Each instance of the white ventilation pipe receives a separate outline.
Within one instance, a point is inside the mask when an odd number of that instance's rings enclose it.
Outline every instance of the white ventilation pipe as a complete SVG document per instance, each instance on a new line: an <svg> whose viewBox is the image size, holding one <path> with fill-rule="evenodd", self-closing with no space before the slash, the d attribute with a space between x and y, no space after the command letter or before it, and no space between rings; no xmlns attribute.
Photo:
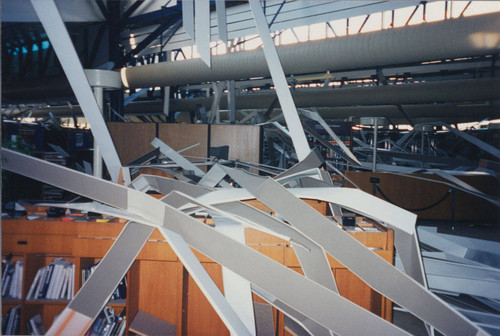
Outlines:
<svg viewBox="0 0 500 336"><path fill-rule="evenodd" d="M405 27L302 43L278 47L279 55L286 75L336 71L420 62L498 53L500 52L500 13L489 14ZM226 80L235 80L259 77L269 77L269 73L262 49L253 51L232 53L213 57L211 70L200 59L172 62L165 62L122 69L121 73L124 86L132 88L159 87Z"/></svg>

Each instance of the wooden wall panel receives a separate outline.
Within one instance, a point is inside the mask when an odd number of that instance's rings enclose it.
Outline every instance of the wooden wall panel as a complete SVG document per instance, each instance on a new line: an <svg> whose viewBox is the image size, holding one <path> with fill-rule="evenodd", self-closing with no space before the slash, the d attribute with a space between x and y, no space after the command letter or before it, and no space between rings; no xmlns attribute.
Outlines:
<svg viewBox="0 0 500 336"><path fill-rule="evenodd" d="M427 207L439 201L448 191L450 187L444 184L421 180L404 176L387 173L355 172L347 172L347 176L365 192L373 194L373 186L369 178L375 177L380 179L379 187L386 196L397 205L409 209L417 209ZM498 222L500 218L500 212L497 207L482 199L457 190L455 194L455 220L462 221L479 221ZM500 188L498 180L490 176L456 176L460 179L488 195L494 195L498 197ZM424 211L413 211L420 219L439 220L452 220L452 198L450 194L443 202L436 206ZM415 176L438 181L445 181L441 178L431 174L414 174ZM384 199L378 191L377 197Z"/></svg>
<svg viewBox="0 0 500 336"><path fill-rule="evenodd" d="M182 307L178 304L181 302L178 283L183 275L178 273L180 269L176 262L150 261L140 260L140 286L137 293L132 294L139 296L138 309L155 316L168 322L175 325L178 320L178 314L182 314Z"/></svg>
<svg viewBox="0 0 500 336"><path fill-rule="evenodd" d="M122 164L125 165L147 153L155 148L151 145L152 140L156 137L156 124L152 123L133 123L109 122L107 125Z"/></svg>
<svg viewBox="0 0 500 336"><path fill-rule="evenodd" d="M199 145L181 153L182 155L187 156L208 157L208 125L204 124L165 124L159 124L158 134L158 138L164 142L170 147L176 150L179 150L198 143Z"/></svg>
<svg viewBox="0 0 500 336"><path fill-rule="evenodd" d="M191 276L189 276L188 284L187 305L184 309L187 309L187 314L184 323L186 330L182 330L184 335L210 336L215 335L222 336L226 335L229 336L229 332L215 311L197 285ZM202 264L208 273L223 293L222 269L220 265L215 263L210 262L208 263L202 263Z"/></svg>
<svg viewBox="0 0 500 336"><path fill-rule="evenodd" d="M259 163L260 155L260 150L261 126L242 125L211 125L210 147L215 147L229 145L229 159L237 159L241 161L252 162Z"/></svg>

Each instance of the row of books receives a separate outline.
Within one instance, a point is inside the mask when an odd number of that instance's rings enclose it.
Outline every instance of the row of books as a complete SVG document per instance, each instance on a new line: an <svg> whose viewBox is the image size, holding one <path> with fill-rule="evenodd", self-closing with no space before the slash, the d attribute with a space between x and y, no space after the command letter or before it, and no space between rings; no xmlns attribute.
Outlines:
<svg viewBox="0 0 500 336"><path fill-rule="evenodd" d="M2 297L10 297L16 299L21 299L22 297L23 266L23 261L24 260L20 259L16 261L9 261L5 262L5 267L2 274L1 289Z"/></svg>
<svg viewBox="0 0 500 336"><path fill-rule="evenodd" d="M27 329L29 335L45 335L46 331L46 330L43 324L41 316L37 314L29 320L26 324Z"/></svg>
<svg viewBox="0 0 500 336"><path fill-rule="evenodd" d="M126 299L127 285L127 281L126 276L125 276L115 290L112 295L110 299L113 300L117 300ZM98 266L100 261L97 261L97 262L90 266L86 267L82 269L82 283L85 283Z"/></svg>
<svg viewBox="0 0 500 336"><path fill-rule="evenodd" d="M18 305L8 310L2 321L2 335L18 335L20 331L19 326L20 328L20 309L21 307L22 306Z"/></svg>
<svg viewBox="0 0 500 336"><path fill-rule="evenodd" d="M75 265L69 261L59 258L53 260L50 264L39 269L36 274L27 296L27 300L45 299L66 300L72 300L74 293L74 281Z"/></svg>
<svg viewBox="0 0 500 336"><path fill-rule="evenodd" d="M124 334L126 326L126 307L119 313L115 315L115 311L110 306L106 306L96 319L89 329L85 335L88 336L120 336Z"/></svg>

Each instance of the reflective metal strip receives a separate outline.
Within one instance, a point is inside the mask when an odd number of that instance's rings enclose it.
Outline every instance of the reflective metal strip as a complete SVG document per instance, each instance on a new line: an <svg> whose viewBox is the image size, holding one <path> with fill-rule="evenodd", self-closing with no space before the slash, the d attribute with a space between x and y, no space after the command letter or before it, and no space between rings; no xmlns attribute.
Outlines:
<svg viewBox="0 0 500 336"><path fill-rule="evenodd" d="M327 132L341 148L348 157L358 165L362 165L359 161L346 145L341 140L324 120L317 111L309 111L304 109L300 109L299 112L305 116L313 120L318 122Z"/></svg>
<svg viewBox="0 0 500 336"><path fill-rule="evenodd" d="M137 256L153 231L154 227L144 225L132 222L128 222L108 252L68 306L68 308L72 309L93 319L95 319L99 313L106 304L120 282L123 278Z"/></svg>
<svg viewBox="0 0 500 336"><path fill-rule="evenodd" d="M151 143L155 148L159 148L162 153L172 160L182 168L186 170L192 170L196 176L202 177L206 174L204 172L169 146L159 139L155 138ZM207 1L198 1L204 3Z"/></svg>
<svg viewBox="0 0 500 336"><path fill-rule="evenodd" d="M249 1L259 35L262 40L264 53L280 104L282 108L288 128L290 132L292 141L299 160L306 158L310 151L310 148L301 123L283 71L273 39L271 38L268 23L262 9L260 1Z"/></svg>
<svg viewBox="0 0 500 336"><path fill-rule="evenodd" d="M256 336L255 318L251 288L250 282L222 265L222 271L224 290L224 294L228 302L233 308L252 335ZM215 229L228 237L237 241L242 244L245 244L245 237L244 228L240 223L220 215L213 213L211 215L215 225ZM239 334L233 334L236 336Z"/></svg>
<svg viewBox="0 0 500 336"><path fill-rule="evenodd" d="M164 227L158 228L181 261L205 296L226 326L232 334L247 336L251 335L247 328L239 318L220 291L210 276L201 264L187 244L182 236Z"/></svg>
<svg viewBox="0 0 500 336"><path fill-rule="evenodd" d="M279 182L280 180L297 174L302 173L311 169L318 168L324 161L321 155L316 148L315 150L311 150L305 158L287 170L281 173L274 177L275 180Z"/></svg>
<svg viewBox="0 0 500 336"><path fill-rule="evenodd" d="M137 190L144 192L150 190L154 190L165 195L169 194L171 191L175 190L189 195L193 197L198 197L211 192L210 189L208 189L199 185L195 185L185 182L161 176L142 174L135 179L132 183L133 187Z"/></svg>
<svg viewBox="0 0 500 336"><path fill-rule="evenodd" d="M209 188L215 188L219 183L222 187L229 188L233 188L230 184L223 180L223 178L227 175L226 172L216 165L215 165L205 174L197 184L199 186Z"/></svg>
<svg viewBox="0 0 500 336"><path fill-rule="evenodd" d="M194 16L194 0L183 0L182 3L182 14L183 26L184 30L193 41L195 37Z"/></svg>
<svg viewBox="0 0 500 336"><path fill-rule="evenodd" d="M210 42L211 38L210 25L210 1L195 1L195 35L197 50L202 60L210 69L211 65L211 51Z"/></svg>
<svg viewBox="0 0 500 336"><path fill-rule="evenodd" d="M117 181L121 163L116 150L112 139L101 114L101 110L98 105L83 69L78 56L58 10L53 0L30 0L37 13L65 73L79 103L83 113L87 121L91 126L91 130L95 140L99 147L103 158L113 181Z"/></svg>
<svg viewBox="0 0 500 336"><path fill-rule="evenodd" d="M16 152L8 149L2 148L3 166L4 169L47 183L95 200L124 209L127 207L127 188L108 181L55 164Z"/></svg>
<svg viewBox="0 0 500 336"><path fill-rule="evenodd" d="M312 336L332 336L332 332L328 329L310 319L306 316L291 308L268 293L257 287L253 286L252 288L253 292L269 303L292 319L308 332Z"/></svg>
<svg viewBox="0 0 500 336"><path fill-rule="evenodd" d="M228 42L227 24L226 13L225 0L217 0L215 1L216 7L217 23L218 31L218 38L224 43Z"/></svg>
<svg viewBox="0 0 500 336"><path fill-rule="evenodd" d="M49 335L59 336L72 335L83 335L87 330L90 326L93 321L93 319L76 311L66 307L60 314L49 329L46 334Z"/></svg>

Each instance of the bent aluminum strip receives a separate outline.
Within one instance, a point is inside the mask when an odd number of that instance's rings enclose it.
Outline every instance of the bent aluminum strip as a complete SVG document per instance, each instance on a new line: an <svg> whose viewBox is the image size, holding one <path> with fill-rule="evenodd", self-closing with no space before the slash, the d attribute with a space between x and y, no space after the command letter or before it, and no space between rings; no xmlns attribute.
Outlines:
<svg viewBox="0 0 500 336"><path fill-rule="evenodd" d="M218 184L222 184L220 186L229 187L230 189L231 185L222 179L227 175L226 172L216 165L215 165L205 174L197 184L199 186L209 188L215 188Z"/></svg>
<svg viewBox="0 0 500 336"><path fill-rule="evenodd" d="M153 232L154 227L144 225L132 222L128 222L110 249L92 274L79 291L68 307L94 319L106 304L112 294Z"/></svg>
<svg viewBox="0 0 500 336"><path fill-rule="evenodd" d="M218 38L225 44L228 40L227 25L226 12L225 1L223 0L217 0L215 1L216 7L217 20L218 34Z"/></svg>
<svg viewBox="0 0 500 336"><path fill-rule="evenodd" d="M324 160L319 152L316 148L313 150L311 150L309 154L302 160L287 170L274 177L275 180L279 182L282 179L296 175L312 169L320 167Z"/></svg>
<svg viewBox="0 0 500 336"><path fill-rule="evenodd" d="M307 332L312 336L331 336L332 332L319 324L286 305L268 293L257 287L253 286L252 288L253 292L269 303L292 319L302 327Z"/></svg>
<svg viewBox="0 0 500 336"><path fill-rule="evenodd" d="M251 284L245 279L223 266L222 271L224 294L227 300L246 326L252 335L256 336L255 317L251 288ZM244 227L239 223L219 214L211 213L211 216L214 221L216 230L242 244L245 244L245 236ZM240 335L236 333L234 336Z"/></svg>
<svg viewBox="0 0 500 336"><path fill-rule="evenodd" d="M287 83L281 63L268 26L268 23L262 9L261 1L248 1L252 11L258 33L262 40L264 53L275 88L288 128L290 132L292 141L299 160L306 158L310 151L310 148L305 134L294 102Z"/></svg>
<svg viewBox="0 0 500 336"><path fill-rule="evenodd" d="M250 336L251 334L222 294L215 283L196 257L185 241L182 236L164 227L158 228L181 261L207 299L231 333L237 335L243 335Z"/></svg>
<svg viewBox="0 0 500 336"><path fill-rule="evenodd" d="M103 158L113 181L117 181L121 163L112 139L102 116L100 108L96 100L83 69L70 37L58 10L53 0L30 0L44 28L65 73L87 121L91 126L91 130L95 140L99 147Z"/></svg>
<svg viewBox="0 0 500 336"><path fill-rule="evenodd" d="M210 25L210 1L194 1L195 9L195 36L197 49L202 61L210 68L211 66L211 51L210 40L211 36Z"/></svg>
<svg viewBox="0 0 500 336"><path fill-rule="evenodd" d="M350 235L334 225L324 217L271 179L264 182L259 178L255 178L246 173L229 168L224 168L232 178L255 195L260 201L269 206L311 239L321 246L330 254L373 288L408 310L418 317L446 334L461 335L472 335L478 332L477 328L461 314L456 311L413 279L402 273L383 259L369 250L365 246ZM417 296L419 301L414 301Z"/></svg>
<svg viewBox="0 0 500 336"><path fill-rule="evenodd" d="M194 15L194 0L183 0L182 3L182 21L184 30L193 41L194 41L195 36Z"/></svg>
<svg viewBox="0 0 500 336"><path fill-rule="evenodd" d="M83 285L66 309L78 313L73 317L69 317L70 322L73 318L80 319L80 314L94 320L106 304L120 282L123 278L137 256L153 231L154 227L144 225L132 222L128 222L110 249L86 282ZM72 330L67 326L61 330L61 325L56 323L48 330L47 335L56 334L57 330L64 334L76 334L80 332L79 328L75 326L76 330Z"/></svg>
<svg viewBox="0 0 500 336"><path fill-rule="evenodd" d="M194 197L198 197L210 192L212 191L204 187L191 184L186 182L160 176L154 175L142 174L132 181L132 185L135 189L140 191L145 192L149 190L153 190L166 195L175 190L180 191L184 193Z"/></svg>
<svg viewBox="0 0 500 336"><path fill-rule="evenodd" d="M305 116L313 120L318 122L327 132L334 140L351 160L358 165L362 165L359 161L355 156L339 137L335 133L320 115L317 111L309 111L304 109L300 109L299 112Z"/></svg>
<svg viewBox="0 0 500 336"><path fill-rule="evenodd" d="M83 173L36 158L25 155L8 149L2 148L3 168L22 175L30 177L39 181L53 185L79 194L122 209L126 209L128 200L127 197L127 188L111 182Z"/></svg>

